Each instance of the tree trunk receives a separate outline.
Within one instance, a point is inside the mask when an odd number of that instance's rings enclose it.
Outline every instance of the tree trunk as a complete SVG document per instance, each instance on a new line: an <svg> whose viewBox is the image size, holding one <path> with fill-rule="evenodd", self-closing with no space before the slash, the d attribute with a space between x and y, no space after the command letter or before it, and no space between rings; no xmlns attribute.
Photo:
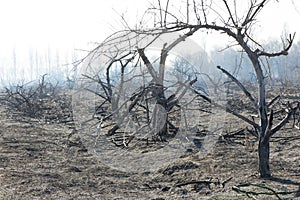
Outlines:
<svg viewBox="0 0 300 200"><path fill-rule="evenodd" d="M259 167L260 177L263 178L269 178L271 177L269 161L270 149L270 144L268 139L265 141L261 140L263 139L261 138L258 145L258 149L259 163Z"/></svg>
<svg viewBox="0 0 300 200"><path fill-rule="evenodd" d="M265 79L261 65L259 61L259 57L256 52L252 52L248 46L244 46L244 48L248 54L249 57L253 65L255 72L258 85L258 111L260 120L259 141L258 147L259 171L261 177L264 178L270 178L271 176L269 162L270 147L269 142L269 138L265 138L266 131L268 124L267 106L266 102L266 98Z"/></svg>
<svg viewBox="0 0 300 200"><path fill-rule="evenodd" d="M167 100L165 96L163 86L161 85L157 85L156 92L155 90L156 103L160 108L157 109L156 113L154 113L155 117L155 121L156 125L159 129L158 131L157 129L157 134L163 142L166 138L168 133L167 118L168 120L167 104Z"/></svg>

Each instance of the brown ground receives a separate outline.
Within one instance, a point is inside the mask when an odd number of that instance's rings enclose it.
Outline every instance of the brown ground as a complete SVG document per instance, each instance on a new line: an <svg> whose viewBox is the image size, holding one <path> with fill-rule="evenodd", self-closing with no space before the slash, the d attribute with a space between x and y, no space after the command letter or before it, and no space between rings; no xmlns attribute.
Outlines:
<svg viewBox="0 0 300 200"><path fill-rule="evenodd" d="M242 129L244 125L240 123L236 123L234 119L229 117L227 130L230 134L239 133L231 137L225 136L220 138L213 151L203 159L188 152L165 168L153 173L132 174L113 170L104 165L92 156L81 143L80 138L71 124L49 124L25 117L23 122L18 119L10 117L2 105L0 121L0 199L109 199L148 199L164 200L179 199L294 199L300 198L300 131L291 127L293 124L288 124L285 129L275 135L271 143L271 168L274 176L273 180L263 180L258 177L256 151L252 142L246 141ZM272 194L272 191L284 192L277 197L273 195L255 195L260 192ZM237 188L249 192L248 195L236 192ZM245 183L244 187L234 187Z"/></svg>

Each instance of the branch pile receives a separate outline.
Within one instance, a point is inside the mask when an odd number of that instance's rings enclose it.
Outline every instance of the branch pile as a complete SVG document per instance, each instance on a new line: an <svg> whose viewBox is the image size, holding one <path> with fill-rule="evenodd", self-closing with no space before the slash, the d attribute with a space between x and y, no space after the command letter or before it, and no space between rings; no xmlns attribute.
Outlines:
<svg viewBox="0 0 300 200"><path fill-rule="evenodd" d="M0 99L1 103L7 107L10 114L14 117L18 119L28 117L52 123L64 123L71 122L72 120L71 97L66 94L57 85L53 85L51 82L45 80L45 75L43 75L40 80L36 83L30 83L19 85L12 87L6 87Z"/></svg>

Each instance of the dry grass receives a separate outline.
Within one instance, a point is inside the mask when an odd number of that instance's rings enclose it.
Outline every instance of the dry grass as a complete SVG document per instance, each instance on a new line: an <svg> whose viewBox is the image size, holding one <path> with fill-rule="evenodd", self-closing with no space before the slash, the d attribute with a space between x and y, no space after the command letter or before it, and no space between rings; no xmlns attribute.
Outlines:
<svg viewBox="0 0 300 200"><path fill-rule="evenodd" d="M203 157L196 153L186 152L167 166L154 173L128 173L114 170L103 164L87 151L74 127L55 123L51 124L28 118L22 122L16 119L7 117L5 108L1 106L0 137L0 199L120 199L166 199L258 199L279 199L274 195L254 195L260 192L271 192L269 190L249 185L249 187L240 187L240 189L253 192L248 194L235 192L232 188L239 185L248 183L255 184L263 184L278 192L290 192L292 193L279 195L281 199L297 199L300 195L300 157L299 153L300 147L300 130L291 127L290 123L271 140L271 169L275 178L271 180L263 180L259 178L257 170L257 156L255 139L251 137L246 138L243 129L246 125L230 115L227 116L223 136L219 138L214 148L207 156ZM228 138L228 133L235 136Z"/></svg>

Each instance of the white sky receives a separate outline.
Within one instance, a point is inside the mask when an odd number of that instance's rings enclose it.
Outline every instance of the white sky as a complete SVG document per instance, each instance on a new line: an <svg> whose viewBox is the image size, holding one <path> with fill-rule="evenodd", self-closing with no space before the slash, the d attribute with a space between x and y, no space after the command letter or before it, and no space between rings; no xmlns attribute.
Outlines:
<svg viewBox="0 0 300 200"><path fill-rule="evenodd" d="M40 49L51 47L51 48L68 49L72 48L86 49L89 42L101 42L105 37L118 30L122 29L118 15L123 13L127 20L132 24L136 23L150 1L157 2L153 0L60 0L0 0L0 59L6 56L12 57L12 50L14 47L18 48L18 52L26 52L30 48ZM260 16L259 26L256 30L263 39L275 38L279 39L284 31L291 32L297 32L297 39L300 35L300 0L279 0L278 4L275 0L270 0L276 3L271 3L266 6ZM203 45L208 49L220 44L223 38L214 35L202 40ZM184 0L171 0L171 2L182 1Z"/></svg>
<svg viewBox="0 0 300 200"><path fill-rule="evenodd" d="M8 46L13 44L20 45L25 45L42 46L49 43L52 46L66 46L72 44L78 45L85 44L88 42L100 42L106 36L113 32L112 28L109 24L115 24L114 19L117 15L113 8L122 12L126 10L126 7L138 4L134 1L114 0L109 1L93 0L0 0L0 23L1 27L0 38L0 42L1 46ZM125 4L128 2L128 6Z"/></svg>
<svg viewBox="0 0 300 200"><path fill-rule="evenodd" d="M0 46L9 46L13 44L20 45L25 45L42 46L49 43L53 46L83 45L93 41L101 42L106 36L122 27L118 21L118 14L125 13L125 17L134 22L137 16L141 15L144 8L139 8L148 5L148 0L112 0L108 1L104 0L0 0ZM265 9L260 18L262 26L259 32L266 34L260 34L265 37L278 37L282 34L282 30L285 28L292 32L297 31L300 35L300 28L299 24L300 14L300 4L299 0L280 0L279 3L270 3ZM293 1L296 6L296 8L293 7Z"/></svg>

